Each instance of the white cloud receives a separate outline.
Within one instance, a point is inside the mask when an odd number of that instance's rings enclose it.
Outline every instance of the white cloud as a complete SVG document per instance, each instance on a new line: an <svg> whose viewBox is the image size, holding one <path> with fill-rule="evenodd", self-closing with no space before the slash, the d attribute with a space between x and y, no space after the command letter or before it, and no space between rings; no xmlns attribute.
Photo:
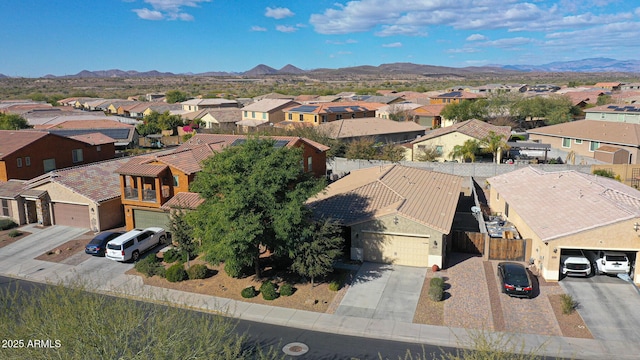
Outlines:
<svg viewBox="0 0 640 360"><path fill-rule="evenodd" d="M334 45L338 45L353 44L358 43L358 41L353 39L348 39L344 41L328 40L326 40L325 43Z"/></svg>
<svg viewBox="0 0 640 360"><path fill-rule="evenodd" d="M298 30L296 27L290 26L281 25L277 25L276 28L276 30L281 32L288 33L296 32Z"/></svg>
<svg viewBox="0 0 640 360"><path fill-rule="evenodd" d="M389 48L397 48L402 47L402 43L400 42L393 42L395 43L383 44L382 47Z"/></svg>
<svg viewBox="0 0 640 360"><path fill-rule="evenodd" d="M266 28L258 26L252 26L251 29L251 31L258 32L266 32L267 30Z"/></svg>
<svg viewBox="0 0 640 360"><path fill-rule="evenodd" d="M273 8L267 7L265 11L265 15L266 17L270 17L276 19L282 19L287 17L291 17L295 15L292 11L287 8Z"/></svg>
<svg viewBox="0 0 640 360"><path fill-rule="evenodd" d="M472 34L465 39L468 41L481 41L489 39L485 36L481 34Z"/></svg>
<svg viewBox="0 0 640 360"><path fill-rule="evenodd" d="M144 0L144 2L150 5L153 10L147 9L135 9L133 10L140 18L150 20L161 20L163 19L172 20L193 21L195 17L181 10L185 7L193 7L191 8L199 7L200 4L209 2L212 0Z"/></svg>
<svg viewBox="0 0 640 360"><path fill-rule="evenodd" d="M376 36L384 37L391 36L401 35L414 36L425 36L428 34L421 28L416 26L396 25L382 25L382 30L375 33Z"/></svg>

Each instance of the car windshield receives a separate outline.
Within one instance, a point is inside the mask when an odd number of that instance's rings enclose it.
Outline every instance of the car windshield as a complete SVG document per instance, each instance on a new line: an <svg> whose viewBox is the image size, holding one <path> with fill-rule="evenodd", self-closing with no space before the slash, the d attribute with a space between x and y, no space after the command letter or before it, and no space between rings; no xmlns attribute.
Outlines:
<svg viewBox="0 0 640 360"><path fill-rule="evenodd" d="M628 259L624 256L616 255L607 255L607 260L610 261L626 262L627 260Z"/></svg>
<svg viewBox="0 0 640 360"><path fill-rule="evenodd" d="M107 248L111 250L119 250L121 249L121 245L109 244L107 244Z"/></svg>
<svg viewBox="0 0 640 360"><path fill-rule="evenodd" d="M94 238L90 241L88 245L100 245L102 243L103 239L97 237L95 238Z"/></svg>

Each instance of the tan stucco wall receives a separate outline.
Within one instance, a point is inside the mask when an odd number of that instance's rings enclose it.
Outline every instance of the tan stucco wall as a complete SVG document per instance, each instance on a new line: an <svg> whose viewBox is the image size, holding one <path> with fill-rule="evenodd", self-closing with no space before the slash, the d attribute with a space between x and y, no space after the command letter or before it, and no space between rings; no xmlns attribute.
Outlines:
<svg viewBox="0 0 640 360"><path fill-rule="evenodd" d="M442 155L435 160L440 161L448 160L447 161L455 160L449 155L453 149L457 145L462 145L466 141L474 138L467 135L456 132L452 132L454 133L447 134L434 138L419 142L413 143L413 150L414 158L419 153L418 146L422 145L435 147L438 146L443 146ZM461 159L456 159L459 161Z"/></svg>
<svg viewBox="0 0 640 360"><path fill-rule="evenodd" d="M98 206L98 210L96 210L99 215L98 218L98 226L100 231L111 229L115 227L119 227L124 225L124 210L119 197L114 199L110 200L103 203Z"/></svg>
<svg viewBox="0 0 640 360"><path fill-rule="evenodd" d="M528 138L532 141L537 141L544 144L549 144L553 148L567 152L574 151L576 155L590 158L594 158L594 152L590 150L590 141L583 140L581 144L575 142L575 138L567 137L571 139L570 143L570 147L562 147L563 137L548 136L536 134L530 134ZM640 154L640 150L636 147L617 145L611 145L613 146L627 150L631 156L631 164L640 164L639 158ZM601 142L601 146L606 144Z"/></svg>
<svg viewBox="0 0 640 360"><path fill-rule="evenodd" d="M82 195L60 185L55 183L48 183L35 188L37 190L45 190L47 191L52 202L60 202L72 204L76 204L89 205L93 203L91 200Z"/></svg>

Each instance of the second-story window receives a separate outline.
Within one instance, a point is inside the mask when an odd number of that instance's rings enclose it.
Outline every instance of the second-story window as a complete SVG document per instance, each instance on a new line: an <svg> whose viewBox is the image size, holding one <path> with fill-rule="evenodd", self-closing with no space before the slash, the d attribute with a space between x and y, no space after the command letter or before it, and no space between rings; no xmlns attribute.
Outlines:
<svg viewBox="0 0 640 360"><path fill-rule="evenodd" d="M178 175L174 175L173 178L173 186L177 187L178 185L179 187L179 177Z"/></svg>
<svg viewBox="0 0 640 360"><path fill-rule="evenodd" d="M304 116L305 115L301 114L299 116L299 121L304 121Z"/></svg>
<svg viewBox="0 0 640 360"><path fill-rule="evenodd" d="M290 120L291 122L292 118L292 113L288 113L288 120Z"/></svg>
<svg viewBox="0 0 640 360"><path fill-rule="evenodd" d="M30 166L31 164L30 157L28 156L26 157L25 158L25 166Z"/></svg>
<svg viewBox="0 0 640 360"><path fill-rule="evenodd" d="M22 158L17 158L17 167L20 168L24 165L23 164Z"/></svg>
<svg viewBox="0 0 640 360"><path fill-rule="evenodd" d="M73 163L83 162L83 154L82 149L73 149L72 152Z"/></svg>
<svg viewBox="0 0 640 360"><path fill-rule="evenodd" d="M255 112L252 112L252 118L255 119Z"/></svg>

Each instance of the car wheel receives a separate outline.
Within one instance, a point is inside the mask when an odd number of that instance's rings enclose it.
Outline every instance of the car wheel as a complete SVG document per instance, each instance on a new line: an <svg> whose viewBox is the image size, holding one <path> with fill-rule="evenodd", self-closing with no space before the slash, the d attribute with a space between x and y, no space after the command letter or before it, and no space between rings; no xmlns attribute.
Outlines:
<svg viewBox="0 0 640 360"><path fill-rule="evenodd" d="M132 261L135 262L138 260L140 255L138 251L134 251L132 254Z"/></svg>
<svg viewBox="0 0 640 360"><path fill-rule="evenodd" d="M161 237L160 235L159 242L161 244L166 244L166 237L167 236L163 235Z"/></svg>

